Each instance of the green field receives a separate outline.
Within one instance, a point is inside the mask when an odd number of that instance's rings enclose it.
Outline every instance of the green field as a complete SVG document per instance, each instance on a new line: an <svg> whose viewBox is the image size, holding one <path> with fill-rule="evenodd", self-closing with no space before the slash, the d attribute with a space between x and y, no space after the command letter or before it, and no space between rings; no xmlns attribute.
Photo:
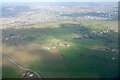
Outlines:
<svg viewBox="0 0 120 80"><path fill-rule="evenodd" d="M3 39L3 53L11 57L17 63L23 66L38 72L45 78L96 78L113 78L118 77L118 61L117 56L118 56L116 52L101 50L101 48L118 48L118 38L117 34L118 34L115 30L111 30L107 27L110 27L117 28L117 22L113 21L100 21L90 20L92 21L86 20L71 20L67 21L61 21L45 23L35 25L31 26L24 26L23 28L19 27L15 29L5 30L3 31L7 34L2 35L8 38L8 40ZM8 60L3 60L4 65L3 72L3 76L8 77L22 77L21 75L22 71L20 71L15 68L14 69L12 68L16 65L12 64L11 63L10 67L6 67L9 62L5 62ZM26 37L24 39L18 38L11 38L11 36L17 36L15 35L24 36ZM46 50L42 49L45 47L57 47L54 49ZM55 43L68 44L71 46L61 46ZM111 32L101 33L100 32L108 31L107 30ZM50 42L53 45L49 45ZM111 58L115 58L114 60ZM13 70L13 71L12 73L11 70ZM95 33L92 32L95 31Z"/></svg>

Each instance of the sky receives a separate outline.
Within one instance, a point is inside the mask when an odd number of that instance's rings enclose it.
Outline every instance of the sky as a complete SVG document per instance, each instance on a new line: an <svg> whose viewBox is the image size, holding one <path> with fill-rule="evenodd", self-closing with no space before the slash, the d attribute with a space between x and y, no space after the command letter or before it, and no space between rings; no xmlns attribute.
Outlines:
<svg viewBox="0 0 120 80"><path fill-rule="evenodd" d="M0 0L3 2L116 2L120 1L120 0Z"/></svg>

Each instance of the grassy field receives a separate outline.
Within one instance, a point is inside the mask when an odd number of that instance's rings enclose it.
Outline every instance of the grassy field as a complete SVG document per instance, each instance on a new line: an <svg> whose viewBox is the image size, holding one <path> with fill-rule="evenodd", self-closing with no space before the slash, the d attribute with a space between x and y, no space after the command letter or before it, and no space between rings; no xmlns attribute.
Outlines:
<svg viewBox="0 0 120 80"><path fill-rule="evenodd" d="M62 77L69 78L95 78L93 77L100 78L110 78L117 77L118 66L117 63L118 63L117 56L118 56L115 52L111 52L103 50L100 50L100 48L117 48L118 44L117 43L117 32L112 31L104 34L98 35L98 32L106 30L110 30L106 27L112 26L110 27L117 28L117 22L111 21L98 21L92 20L94 21L82 20L71 20L69 21L61 21L45 23L35 25L31 26L27 26L23 27L24 28L19 27L16 29L7 31L8 34L4 34L4 36L8 36L9 40L3 40L3 53L9 56L17 63L23 66L31 69L40 73L45 78L58 78ZM14 68L14 71L9 75L11 70L13 70L13 68L6 67L9 62L6 62L4 59L3 64L4 68L3 69L3 76L12 77L14 76L12 75L16 75L16 77L21 77L22 72ZM25 39L16 38L12 38L12 40L10 35L15 35L18 34L26 37L25 38ZM64 44L69 44L70 46L69 47L56 45L57 42ZM55 49L45 50L41 48L44 47L56 47ZM93 30L96 31L96 35L92 33ZM52 45L48 45L48 43L52 43ZM14 67L14 64L9 65ZM8 75L4 74L8 72ZM114 60L111 58L115 58Z"/></svg>
<svg viewBox="0 0 120 80"><path fill-rule="evenodd" d="M2 56L3 65L2 63L3 67L2 65L2 78L20 78L22 75L23 71L22 71L13 64L9 62L5 56Z"/></svg>

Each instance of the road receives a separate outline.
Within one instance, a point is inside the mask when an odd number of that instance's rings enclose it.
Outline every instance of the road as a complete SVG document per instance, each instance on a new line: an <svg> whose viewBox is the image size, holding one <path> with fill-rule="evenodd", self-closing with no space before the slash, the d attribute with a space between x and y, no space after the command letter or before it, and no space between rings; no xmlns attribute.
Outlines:
<svg viewBox="0 0 120 80"><path fill-rule="evenodd" d="M28 69L31 73L32 72L37 75L37 78L41 78L39 79L43 80L42 76L37 72L34 71L30 69L25 68L18 64L8 56L6 55L5 55L8 60L12 63L14 64L22 70L24 70L28 71Z"/></svg>

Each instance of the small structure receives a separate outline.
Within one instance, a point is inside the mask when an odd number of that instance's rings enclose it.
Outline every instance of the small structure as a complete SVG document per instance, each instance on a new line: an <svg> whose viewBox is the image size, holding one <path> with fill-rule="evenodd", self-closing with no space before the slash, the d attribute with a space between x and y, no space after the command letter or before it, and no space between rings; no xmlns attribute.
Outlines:
<svg viewBox="0 0 120 80"><path fill-rule="evenodd" d="M71 45L66 45L69 46Z"/></svg>
<svg viewBox="0 0 120 80"><path fill-rule="evenodd" d="M104 50L110 51L117 52L120 50L113 48L108 48Z"/></svg>
<svg viewBox="0 0 120 80"><path fill-rule="evenodd" d="M8 38L4 38L7 40L8 40Z"/></svg>
<svg viewBox="0 0 120 80"><path fill-rule="evenodd" d="M102 34L104 32L99 32Z"/></svg>
<svg viewBox="0 0 120 80"><path fill-rule="evenodd" d="M24 35L23 37L22 35L21 39L25 39Z"/></svg>
<svg viewBox="0 0 120 80"><path fill-rule="evenodd" d="M95 33L95 31L91 31L94 33Z"/></svg>
<svg viewBox="0 0 120 80"><path fill-rule="evenodd" d="M105 49L105 50L109 51L111 49L109 48Z"/></svg>
<svg viewBox="0 0 120 80"><path fill-rule="evenodd" d="M51 48L48 47L46 47L42 49L46 50L49 50Z"/></svg>
<svg viewBox="0 0 120 80"><path fill-rule="evenodd" d="M118 52L118 49L112 49L113 52Z"/></svg>
<svg viewBox="0 0 120 80"><path fill-rule="evenodd" d="M11 38L15 38L17 36L11 36Z"/></svg>
<svg viewBox="0 0 120 80"><path fill-rule="evenodd" d="M114 60L116 58L113 57L112 59Z"/></svg>
<svg viewBox="0 0 120 80"><path fill-rule="evenodd" d="M17 36L18 39L20 36Z"/></svg>
<svg viewBox="0 0 120 80"><path fill-rule="evenodd" d="M62 46L70 46L67 44L62 44Z"/></svg>
<svg viewBox="0 0 120 80"><path fill-rule="evenodd" d="M30 72L29 77L33 77L33 73L31 73Z"/></svg>
<svg viewBox="0 0 120 80"><path fill-rule="evenodd" d="M26 75L26 73L23 73L22 76L25 77Z"/></svg>
<svg viewBox="0 0 120 80"><path fill-rule="evenodd" d="M52 47L54 49L57 47Z"/></svg>
<svg viewBox="0 0 120 80"><path fill-rule="evenodd" d="M29 75L31 73L29 72L26 74Z"/></svg>
<svg viewBox="0 0 120 80"><path fill-rule="evenodd" d="M60 43L59 45L62 46L69 46L71 45L65 44Z"/></svg>

